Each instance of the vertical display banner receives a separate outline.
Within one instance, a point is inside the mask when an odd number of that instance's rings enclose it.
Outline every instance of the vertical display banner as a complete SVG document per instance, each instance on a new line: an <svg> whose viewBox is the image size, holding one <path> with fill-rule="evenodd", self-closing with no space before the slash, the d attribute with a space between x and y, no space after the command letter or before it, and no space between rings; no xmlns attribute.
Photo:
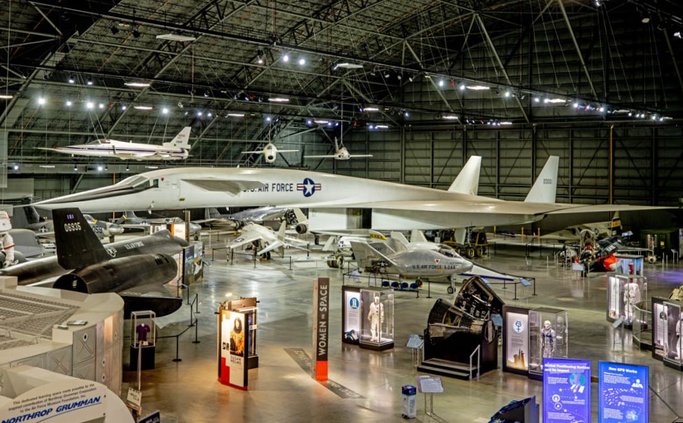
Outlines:
<svg viewBox="0 0 683 423"><path fill-rule="evenodd" d="M591 362L587 360L563 359L544 358L543 363L543 423L564 423L574 421L587 422L591 421L591 396L590 392L591 374Z"/></svg>
<svg viewBox="0 0 683 423"><path fill-rule="evenodd" d="M649 406L649 391L648 386L649 370L647 366L642 366L600 361L598 365L599 381L599 422L606 423L628 422L639 423L648 423Z"/></svg>
<svg viewBox="0 0 683 423"><path fill-rule="evenodd" d="M514 308L505 306L503 314L505 319L504 328L504 355L503 370L523 374L528 374L529 343L528 310L519 308Z"/></svg>
<svg viewBox="0 0 683 423"><path fill-rule="evenodd" d="M218 332L219 338L218 346L219 352L218 356L219 358L219 363L218 374L219 382L225 385L229 385L230 369L229 363L230 361L229 353L230 345L230 330L231 326L230 315L230 311L221 307L219 310L218 320L219 334Z"/></svg>
<svg viewBox="0 0 683 423"><path fill-rule="evenodd" d="M249 331L247 325L247 320L245 314L240 312L230 311L230 324L229 365L229 384L234 387L245 390L247 390L248 382L248 367L247 362L248 356L246 347L249 343Z"/></svg>
<svg viewBox="0 0 683 423"><path fill-rule="evenodd" d="M314 309L312 315L314 319L312 327L313 331L313 336L314 358L315 364L313 368L314 378L319 381L326 381L328 378L328 358L329 336L329 294L330 283L329 278L318 278L314 284L313 305Z"/></svg>
<svg viewBox="0 0 683 423"><path fill-rule="evenodd" d="M350 289L344 286L343 293L343 301L344 301L342 309L343 313L343 325L342 342L347 343L358 344L360 338L361 320L361 296L358 288L354 288Z"/></svg>

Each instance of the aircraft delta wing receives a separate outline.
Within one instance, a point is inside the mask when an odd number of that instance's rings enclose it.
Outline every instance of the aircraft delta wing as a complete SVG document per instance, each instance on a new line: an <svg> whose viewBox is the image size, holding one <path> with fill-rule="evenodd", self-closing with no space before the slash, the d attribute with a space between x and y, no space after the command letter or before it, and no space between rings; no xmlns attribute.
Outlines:
<svg viewBox="0 0 683 423"><path fill-rule="evenodd" d="M449 191L339 175L287 169L243 168L172 168L152 171L129 177L113 185L43 201L34 204L40 208L81 207L88 212L106 212L118 209L120 204L126 204L135 209L179 209L213 207L219 205L246 207L268 204L281 207L309 208L309 230L355 229L346 225L350 219L349 209L370 209L372 213L372 229L384 230L432 229L529 223L541 220L548 214L657 209L650 206L562 204L536 201L554 198L557 180L557 158L551 158L542 171L525 202L501 200L462 192ZM324 211L327 221L316 220L310 209Z"/></svg>
<svg viewBox="0 0 683 423"><path fill-rule="evenodd" d="M261 255L276 249L287 247L303 249L300 245L306 245L307 242L296 238L286 237L285 232L287 223L282 221L279 231L276 233L269 228L254 223L250 223L244 226L240 231L240 235L228 244L228 248L232 250L250 244L258 242L261 248L256 254Z"/></svg>

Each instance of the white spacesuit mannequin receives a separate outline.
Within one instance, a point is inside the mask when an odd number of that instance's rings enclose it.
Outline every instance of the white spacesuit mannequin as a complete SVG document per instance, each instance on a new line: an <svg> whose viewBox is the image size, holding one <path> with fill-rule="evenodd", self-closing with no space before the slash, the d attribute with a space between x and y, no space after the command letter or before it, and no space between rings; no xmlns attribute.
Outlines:
<svg viewBox="0 0 683 423"><path fill-rule="evenodd" d="M681 332L683 328L683 314L681 314L679 319L676 323L675 329L676 333L676 339L675 337L676 347L675 345L676 356L680 361L681 357Z"/></svg>
<svg viewBox="0 0 683 423"><path fill-rule="evenodd" d="M368 317L367 317L370 322L371 336L371 341L376 342L380 342L381 338L381 326L384 319L384 315L383 304L380 303L380 299L379 295L374 296L374 301L370 305L369 310Z"/></svg>
<svg viewBox="0 0 683 423"><path fill-rule="evenodd" d="M2 268L7 267L15 263L15 256L14 251L15 247L13 237L8 233L12 228L11 222L8 213L5 211L0 210L0 240L2 244L2 250L5 256L4 263L2 263Z"/></svg>
<svg viewBox="0 0 683 423"><path fill-rule="evenodd" d="M542 357L553 357L555 351L556 343L556 331L552 327L550 320L545 320L543 326L541 330L542 340Z"/></svg>
<svg viewBox="0 0 683 423"><path fill-rule="evenodd" d="M625 308L624 311L626 321L631 322L634 317L634 307L641 299L640 287L634 282L630 282L624 285L624 304Z"/></svg>

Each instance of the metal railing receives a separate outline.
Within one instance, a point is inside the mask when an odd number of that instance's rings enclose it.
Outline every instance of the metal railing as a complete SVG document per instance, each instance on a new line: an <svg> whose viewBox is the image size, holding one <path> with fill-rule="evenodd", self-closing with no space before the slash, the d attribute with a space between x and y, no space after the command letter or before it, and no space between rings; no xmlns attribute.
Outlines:
<svg viewBox="0 0 683 423"><path fill-rule="evenodd" d="M472 371L473 357L476 353L477 371L476 376L477 380L479 380L480 374L480 350L481 346L479 344L470 355L469 358L469 371L470 373L469 380L472 380Z"/></svg>

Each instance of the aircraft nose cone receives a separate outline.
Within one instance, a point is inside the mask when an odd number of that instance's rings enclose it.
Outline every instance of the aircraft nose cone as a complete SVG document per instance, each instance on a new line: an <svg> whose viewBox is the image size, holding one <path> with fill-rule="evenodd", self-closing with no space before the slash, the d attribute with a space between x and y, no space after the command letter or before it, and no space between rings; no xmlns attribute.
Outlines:
<svg viewBox="0 0 683 423"><path fill-rule="evenodd" d="M473 267L473 263L467 260L465 260L463 259L461 263L463 270L459 273L463 273L471 271Z"/></svg>

